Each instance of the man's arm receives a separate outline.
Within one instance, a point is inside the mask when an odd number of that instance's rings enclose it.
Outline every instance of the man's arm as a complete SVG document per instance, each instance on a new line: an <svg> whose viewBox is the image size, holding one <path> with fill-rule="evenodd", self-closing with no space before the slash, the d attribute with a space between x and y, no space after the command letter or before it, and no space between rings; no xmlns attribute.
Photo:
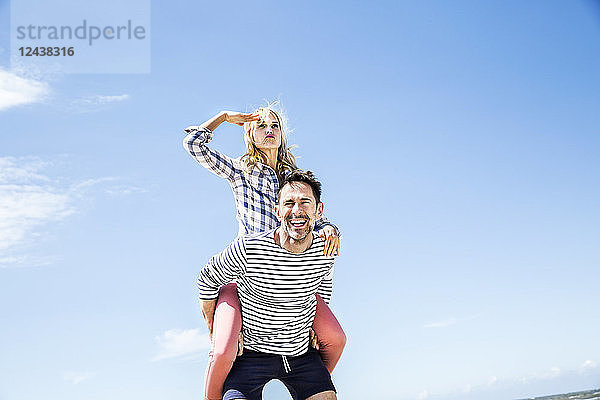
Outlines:
<svg viewBox="0 0 600 400"><path fill-rule="evenodd" d="M328 305L330 301L332 296L333 277L334 267L333 261L330 268L327 274L323 279L320 285L317 290L317 292L323 299Z"/></svg>
<svg viewBox="0 0 600 400"><path fill-rule="evenodd" d="M204 267L198 277L197 281L202 308L203 315L207 324L209 332L212 336L213 321L216 302L218 295L219 288L241 275L245 271L246 265L246 250L243 237L238 237L224 250L220 253L212 257Z"/></svg>

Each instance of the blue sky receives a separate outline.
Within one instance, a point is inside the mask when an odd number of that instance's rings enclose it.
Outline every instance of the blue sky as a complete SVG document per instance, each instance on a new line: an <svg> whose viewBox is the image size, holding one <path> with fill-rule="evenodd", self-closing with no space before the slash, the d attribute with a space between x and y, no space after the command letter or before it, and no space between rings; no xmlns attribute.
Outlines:
<svg viewBox="0 0 600 400"><path fill-rule="evenodd" d="M600 387L600 294L597 288L600 260L600 131L600 6L595 1L309 2L151 2L151 72L147 74L74 74L10 67L10 3L0 1L0 318L0 399L199 399L208 343L196 296L195 277L206 260L229 243L237 233L232 196L226 183L205 171L181 148L182 129L224 110L247 110L279 97L289 119L300 167L315 171L323 182L326 213L343 230L342 253L337 262L332 305L350 340L333 377L342 399L510 399ZM215 133L213 147L234 157L244 152L240 128L222 125ZM264 399L282 399L282 388L271 383Z"/></svg>

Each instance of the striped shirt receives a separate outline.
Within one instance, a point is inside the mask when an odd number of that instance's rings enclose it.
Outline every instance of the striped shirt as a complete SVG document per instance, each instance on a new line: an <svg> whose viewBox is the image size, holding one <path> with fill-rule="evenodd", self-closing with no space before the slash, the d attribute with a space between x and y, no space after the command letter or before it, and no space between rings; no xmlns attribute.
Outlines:
<svg viewBox="0 0 600 400"><path fill-rule="evenodd" d="M267 165L259 163L249 172L245 171L241 158L231 158L205 146L212 140L213 135L211 131L205 128L189 133L184 139L183 144L188 153L203 166L218 176L227 180L230 185L234 195L237 211L236 215L239 225L238 235L257 233L277 228L280 224L275 213L279 183L276 172ZM328 225L333 226L339 234L339 229L324 218L316 222L315 230L319 230Z"/></svg>
<svg viewBox="0 0 600 400"><path fill-rule="evenodd" d="M298 254L289 252L274 242L275 229L260 234L239 236L225 250L211 258L198 277L199 296L201 300L211 300L217 298L219 287L235 279L242 310L242 329L244 340L244 348L256 351L287 356L297 356L305 353L309 345L309 329L312 325L316 310L316 292L329 304L332 292L332 281L334 258L323 255L325 241L314 233L311 247L304 252Z"/></svg>

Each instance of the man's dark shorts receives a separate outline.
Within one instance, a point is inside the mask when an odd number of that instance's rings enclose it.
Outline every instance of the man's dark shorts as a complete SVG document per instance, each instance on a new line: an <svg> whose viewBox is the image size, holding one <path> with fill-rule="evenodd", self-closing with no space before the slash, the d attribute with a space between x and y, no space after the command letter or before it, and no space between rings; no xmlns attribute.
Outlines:
<svg viewBox="0 0 600 400"><path fill-rule="evenodd" d="M265 385L272 379L278 379L286 386L294 400L303 400L315 394L327 391L335 391L330 375L323 363L318 351L311 348L304 355L293 357L284 357L277 355L245 350L242 356L237 357L229 374L224 384L224 395L223 400L241 399L254 400L262 400L262 392Z"/></svg>

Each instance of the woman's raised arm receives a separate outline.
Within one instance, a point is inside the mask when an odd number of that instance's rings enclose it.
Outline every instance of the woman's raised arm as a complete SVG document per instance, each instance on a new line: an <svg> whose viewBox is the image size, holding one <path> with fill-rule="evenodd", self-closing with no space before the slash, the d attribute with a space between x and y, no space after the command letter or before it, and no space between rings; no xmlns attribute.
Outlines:
<svg viewBox="0 0 600 400"><path fill-rule="evenodd" d="M245 123L255 121L261 118L257 113L243 113L232 111L222 111L203 123L199 126L190 126L184 130L188 133L197 130L201 128L206 128L212 132L220 125L224 122L232 123L241 126Z"/></svg>
<svg viewBox="0 0 600 400"><path fill-rule="evenodd" d="M184 129L187 134L183 141L184 147L192 157L198 161L203 166L215 174L233 183L236 170L233 159L207 147L206 144L212 140L213 132L221 123L226 122L242 125L246 122L250 122L259 118L258 113L243 113L228 111L222 111L199 126L190 126Z"/></svg>

